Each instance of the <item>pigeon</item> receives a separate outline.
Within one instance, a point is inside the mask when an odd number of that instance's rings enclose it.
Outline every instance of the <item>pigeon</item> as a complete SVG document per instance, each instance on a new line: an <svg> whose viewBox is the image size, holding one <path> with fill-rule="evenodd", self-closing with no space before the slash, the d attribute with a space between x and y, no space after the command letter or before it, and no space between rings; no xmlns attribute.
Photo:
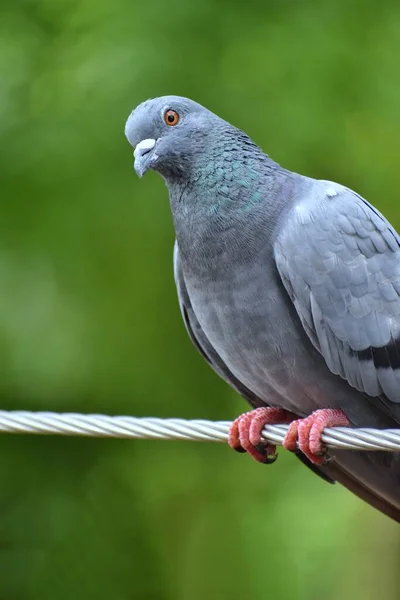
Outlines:
<svg viewBox="0 0 400 600"><path fill-rule="evenodd" d="M191 341L216 373L248 401L253 408L236 418L229 431L229 445L239 452L246 452L260 463L275 462L276 448L262 441L261 431L267 423L288 423L288 429L283 445L318 475L331 483L339 482L378 510L400 523L400 453L383 451L327 450L320 438L324 428L337 426L398 428L400 423L400 237L383 215L357 193L335 182L310 178L282 168L242 131L193 100L177 96L166 96L144 101L132 111L126 123L125 134L134 151L134 169L140 178L150 169L160 174L167 185L176 238L173 256L175 279L182 316Z"/></svg>

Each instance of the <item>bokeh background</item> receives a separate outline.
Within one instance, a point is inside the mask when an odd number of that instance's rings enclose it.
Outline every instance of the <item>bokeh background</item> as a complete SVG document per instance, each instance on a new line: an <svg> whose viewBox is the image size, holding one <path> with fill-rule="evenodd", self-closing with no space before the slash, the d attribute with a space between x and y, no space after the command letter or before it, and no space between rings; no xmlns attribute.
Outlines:
<svg viewBox="0 0 400 600"><path fill-rule="evenodd" d="M400 114L400 5L396 1L352 2L191 0L166 3L159 0L2 0L0 13L0 402L3 409L97 412L143 416L231 419L245 409L245 402L216 377L192 347L181 322L172 276L173 232L165 185L153 172L139 182L132 170L132 153L122 133L131 108L148 97L173 93L192 97L248 132L278 163L311 176L341 181L364 195L400 227ZM131 600L276 599L372 600L380 595L390 600L400 598L400 528L340 487L323 483L284 450L273 467L261 466L219 444L1 436L0 441L0 600L95 599Z"/></svg>

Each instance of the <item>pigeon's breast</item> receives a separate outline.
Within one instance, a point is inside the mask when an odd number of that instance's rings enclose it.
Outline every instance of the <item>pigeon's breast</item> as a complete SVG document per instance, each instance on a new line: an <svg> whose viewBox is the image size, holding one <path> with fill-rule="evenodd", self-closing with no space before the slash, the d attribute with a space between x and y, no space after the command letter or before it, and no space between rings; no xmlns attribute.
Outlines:
<svg viewBox="0 0 400 600"><path fill-rule="evenodd" d="M315 351L311 346L311 355L304 353L304 343L308 342L276 273L273 264L268 265L267 258L258 268L257 264L237 266L217 276L207 277L190 276L185 278L188 291L195 314L210 342L234 375L265 402L275 404L271 399L271 391L276 398L276 403L294 411L300 396L299 389L304 389L306 397L301 404L304 413L314 410L316 406L313 393L308 397L307 388L315 386L316 377L315 366L312 356Z"/></svg>

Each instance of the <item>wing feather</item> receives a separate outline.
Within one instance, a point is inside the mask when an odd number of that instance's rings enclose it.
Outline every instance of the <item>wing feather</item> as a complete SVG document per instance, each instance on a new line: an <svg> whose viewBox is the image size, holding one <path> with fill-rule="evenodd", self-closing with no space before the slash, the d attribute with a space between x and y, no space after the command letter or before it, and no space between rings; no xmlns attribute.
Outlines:
<svg viewBox="0 0 400 600"><path fill-rule="evenodd" d="M398 234L383 216L365 200L347 188L328 182L316 181L309 192L291 210L275 244L275 260L283 283L294 304L299 317L311 341L323 356L330 370L348 381L353 387L371 396L384 396L392 402L400 404L400 242Z"/></svg>

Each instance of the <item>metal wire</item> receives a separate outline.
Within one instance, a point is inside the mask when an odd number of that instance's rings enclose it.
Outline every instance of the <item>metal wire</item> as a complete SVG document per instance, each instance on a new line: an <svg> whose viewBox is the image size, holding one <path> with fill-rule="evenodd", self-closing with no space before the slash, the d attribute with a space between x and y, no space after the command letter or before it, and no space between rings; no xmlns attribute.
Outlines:
<svg viewBox="0 0 400 600"><path fill-rule="evenodd" d="M0 411L0 433L102 437L144 439L181 440L227 442L231 421L219 421L149 418L139 418L127 416L113 416L90 414L14 411ZM321 439L329 448L344 449L400 451L400 429L389 429L383 430L336 427L325 429ZM288 425L267 425L262 432L264 440L278 445L282 444Z"/></svg>

